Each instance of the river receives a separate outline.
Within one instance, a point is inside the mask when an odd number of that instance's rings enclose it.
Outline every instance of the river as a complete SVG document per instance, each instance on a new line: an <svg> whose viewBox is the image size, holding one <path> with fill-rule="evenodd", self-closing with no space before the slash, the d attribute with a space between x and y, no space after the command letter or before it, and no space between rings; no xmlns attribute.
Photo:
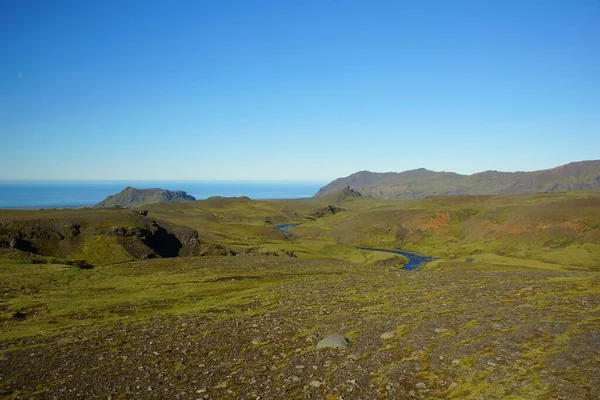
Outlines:
<svg viewBox="0 0 600 400"><path fill-rule="evenodd" d="M362 247L358 247L359 250L368 251L372 251L385 252L397 254L404 256L408 259L407 263L403 267L404 270L414 270L420 266L430 261L434 260L434 258L426 256L397 249L386 249L378 248ZM300 223L289 223L275 226L274 228L288 234L296 235L288 230L294 227L300 225Z"/></svg>

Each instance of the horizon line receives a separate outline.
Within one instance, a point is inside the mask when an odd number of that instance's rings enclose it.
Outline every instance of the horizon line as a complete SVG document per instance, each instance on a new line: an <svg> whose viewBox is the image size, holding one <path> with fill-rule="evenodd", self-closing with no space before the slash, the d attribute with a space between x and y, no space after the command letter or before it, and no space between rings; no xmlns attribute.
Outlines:
<svg viewBox="0 0 600 400"><path fill-rule="evenodd" d="M320 183L329 182L332 180L225 180L177 179L0 179L0 183L29 182L82 182L115 183L140 182L178 182L201 183L312 183Z"/></svg>

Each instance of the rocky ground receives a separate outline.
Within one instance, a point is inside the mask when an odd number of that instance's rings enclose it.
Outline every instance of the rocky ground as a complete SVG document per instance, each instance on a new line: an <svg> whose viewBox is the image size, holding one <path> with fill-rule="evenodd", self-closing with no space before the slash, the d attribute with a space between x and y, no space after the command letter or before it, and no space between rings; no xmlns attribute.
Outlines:
<svg viewBox="0 0 600 400"><path fill-rule="evenodd" d="M68 317L76 322L50 334L19 334L20 325L34 320L4 319L0 347L0 389L7 399L101 399L152 398L202 399L269 399L290 398L323 399L466 399L597 399L600 395L600 274L589 272L561 272L480 267L475 263L456 263L440 270L407 272L384 266L362 266L336 261L312 261L270 257L180 259L168 275L192 273L207 279L180 279L171 290L193 291L196 285L213 285L212 295L221 300L200 311L177 310L171 301L154 302L151 311L141 315L138 309L152 302L151 297L109 308L111 319L90 309ZM350 343L346 349L316 349L320 340L334 333L344 335ZM240 285L247 294L244 301L230 301L232 295L220 293L216 284ZM129 279L141 279L140 274L169 266L162 260L148 260ZM5 282L1 286L5 311L20 289ZM181 299L188 305L203 300L188 296ZM40 296L53 297L52 292L41 290ZM95 269L81 273L100 273Z"/></svg>

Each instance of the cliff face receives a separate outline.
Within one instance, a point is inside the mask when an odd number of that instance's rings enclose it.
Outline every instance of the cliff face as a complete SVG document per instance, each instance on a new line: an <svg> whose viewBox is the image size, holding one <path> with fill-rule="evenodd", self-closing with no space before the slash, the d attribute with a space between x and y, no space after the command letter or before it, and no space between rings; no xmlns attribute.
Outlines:
<svg viewBox="0 0 600 400"><path fill-rule="evenodd" d="M346 186L365 195L377 198L392 199L398 198L402 199L421 198L431 195L474 195L497 194L521 194L567 190L600 189L600 160L590 161L576 162L550 169L530 172L509 172L487 171L470 175L463 175L452 172L437 172L424 169L420 169L395 173L375 173L367 171L358 172L347 177L337 179L320 189L314 197L322 197L341 190Z"/></svg>
<svg viewBox="0 0 600 400"><path fill-rule="evenodd" d="M149 204L159 203L195 201L196 199L192 196L188 195L185 191L173 191L162 189L138 189L131 187L126 187L123 191L108 197L97 205L94 207L101 208L116 207L129 208L133 208Z"/></svg>

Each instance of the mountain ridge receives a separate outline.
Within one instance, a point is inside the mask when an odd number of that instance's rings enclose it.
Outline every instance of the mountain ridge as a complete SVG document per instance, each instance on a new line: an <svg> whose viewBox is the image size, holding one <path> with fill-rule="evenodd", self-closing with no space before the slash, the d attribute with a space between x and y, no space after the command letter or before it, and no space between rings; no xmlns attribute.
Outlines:
<svg viewBox="0 0 600 400"><path fill-rule="evenodd" d="M313 197L321 197L339 190L347 186L365 195L377 198L390 199L398 198L402 199L421 198L432 195L519 194L565 190L573 190L600 189L600 160L589 160L575 162L547 169L535 171L521 171L509 172L490 170L465 175L449 171L432 171L425 168L421 168L399 172L386 172L380 173L363 170L345 177L338 178L321 188Z"/></svg>

